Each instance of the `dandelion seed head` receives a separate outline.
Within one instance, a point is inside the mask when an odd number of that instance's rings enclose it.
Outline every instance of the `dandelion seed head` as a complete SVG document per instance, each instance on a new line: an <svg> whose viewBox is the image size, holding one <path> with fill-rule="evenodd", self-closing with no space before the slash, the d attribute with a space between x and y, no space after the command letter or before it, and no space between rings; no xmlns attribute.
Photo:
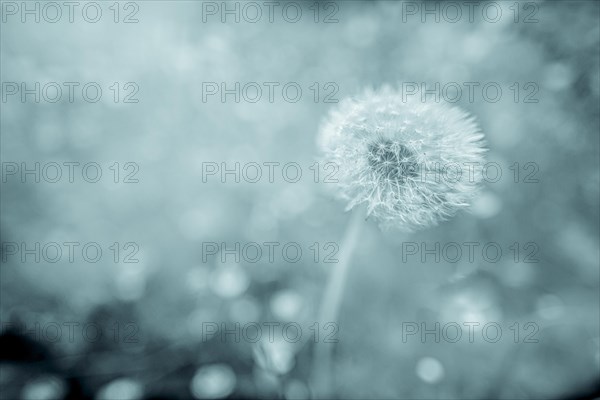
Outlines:
<svg viewBox="0 0 600 400"><path fill-rule="evenodd" d="M347 202L347 210L366 203L367 214L378 220L383 228L397 228L409 231L434 225L453 216L458 210L468 207L470 201L477 192L483 167L485 150L483 136L473 117L459 108L445 103L423 102L419 97L411 96L403 98L402 94L390 88L384 88L378 91L367 91L358 97L344 100L330 113L321 126L318 141L323 154L323 161L335 164L337 168L337 183L336 194Z"/></svg>

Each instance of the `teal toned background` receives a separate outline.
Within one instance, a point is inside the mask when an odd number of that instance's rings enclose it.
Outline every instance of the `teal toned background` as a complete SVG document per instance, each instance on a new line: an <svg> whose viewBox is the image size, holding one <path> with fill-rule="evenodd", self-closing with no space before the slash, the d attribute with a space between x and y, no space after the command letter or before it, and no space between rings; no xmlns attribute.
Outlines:
<svg viewBox="0 0 600 400"><path fill-rule="evenodd" d="M590 389L600 372L599 167L600 25L599 4L591 1L547 1L538 3L537 23L515 23L509 2L500 2L505 13L497 24L481 20L438 23L410 15L404 23L401 1L338 1L337 23L315 23L309 13L294 25L278 17L274 23L221 22L214 16L202 22L202 2L141 1L136 24L114 23L108 13L98 22L23 23L11 16L1 27L1 82L98 82L105 90L114 82L136 82L138 103L114 103L107 89L100 102L20 102L17 96L1 103L1 162L99 162L107 178L99 182L24 183L10 178L0 186L2 242L100 242L105 250L114 242L139 244L138 264L113 263L108 249L99 263L23 263L15 256L0 265L0 322L19 321L26 324L73 321L98 323L108 333L115 325L135 324L137 343L110 340L39 342L49 354L40 357L29 342L22 349L5 338L0 370L0 394L4 399L67 395L182 398L222 393L236 397L307 398L312 346L254 344L202 340L202 322L294 321L308 327L314 321L330 265L314 262L309 253L298 263L202 263L202 242L298 242L306 249L313 243L340 242L348 219L344 206L329 195L333 185L303 179L299 182L220 183L216 178L202 183L202 162L297 162L307 169L319 155L316 138L320 123L334 104L313 101L309 85L335 82L338 100L370 88L413 82L498 82L505 91L499 102L484 101L479 90L473 103L464 95L456 104L476 116L489 144L488 159L504 167L501 181L485 184L470 213L462 213L437 227L411 234L384 232L368 221L355 254L343 303L334 360L334 391L339 398L461 399L504 398L565 398ZM273 103L202 101L202 82L298 82L304 90L302 100L291 104L277 97ZM402 340L403 322L427 322L431 328L435 322L494 321L503 327L503 340L493 344L481 340L437 343L431 338ZM402 242L420 242L497 242L505 252L498 263L463 258L457 263L412 257L402 261ZM137 162L139 183L115 184L108 166L116 162ZM538 325L537 343L513 343L510 326L516 322ZM509 87L516 82L538 84L537 103L515 102ZM509 165L535 162L539 183L515 183ZM515 262L508 246L536 242L538 264Z"/></svg>

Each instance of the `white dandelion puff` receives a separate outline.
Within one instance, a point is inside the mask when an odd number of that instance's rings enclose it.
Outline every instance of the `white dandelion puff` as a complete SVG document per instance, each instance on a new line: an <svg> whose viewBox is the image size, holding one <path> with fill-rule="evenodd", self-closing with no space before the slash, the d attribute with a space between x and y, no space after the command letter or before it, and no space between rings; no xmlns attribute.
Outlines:
<svg viewBox="0 0 600 400"><path fill-rule="evenodd" d="M406 98L388 87L378 91L367 91L356 98L344 100L332 111L321 126L318 139L325 163L332 163L338 168L336 194L347 202L347 209L365 208L366 215L377 219L383 228L396 228L408 231L432 226L452 216L459 210L467 207L477 191L482 175L485 150L483 136L474 119L467 112L445 103L425 103L416 98ZM343 238L338 262L331 270L320 306L318 321L321 325L337 323L345 284L365 215L362 210L355 210ZM317 398L332 398L332 345L317 341L314 351L311 385Z"/></svg>
<svg viewBox="0 0 600 400"><path fill-rule="evenodd" d="M365 203L368 216L372 216L385 228L394 227L409 231L431 226L452 216L459 210L468 207L479 187L485 152L484 137L473 117L459 108L443 103L424 103L417 97L403 98L401 93L385 88L379 91L368 91L358 97L342 101L336 109L332 110L320 129L318 140L325 161L333 163L338 167L336 194L347 202L348 210Z"/></svg>

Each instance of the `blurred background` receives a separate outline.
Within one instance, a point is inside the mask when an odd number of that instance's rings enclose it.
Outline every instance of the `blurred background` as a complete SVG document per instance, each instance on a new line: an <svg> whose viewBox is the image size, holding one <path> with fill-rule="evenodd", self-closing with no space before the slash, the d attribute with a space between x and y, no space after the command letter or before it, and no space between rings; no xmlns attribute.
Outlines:
<svg viewBox="0 0 600 400"><path fill-rule="evenodd" d="M332 195L335 185L314 179L312 165L319 156L316 139L320 123L337 101L383 84L406 89L407 81L433 88L453 82L464 90L455 103L476 117L487 138L488 160L502 167L502 178L486 182L470 210L434 228L411 234L383 232L371 220L365 223L354 256L335 334L331 383L336 398L489 399L595 398L600 374L599 169L600 7L595 1L476 2L473 11L460 3L382 1L290 2L280 0L271 13L264 3L157 1L79 3L69 20L69 8L60 4L61 17L42 2L2 2L1 44L1 214L0 397L8 399L53 399L312 398L311 377L316 316L331 264L324 262L330 241L339 248L350 217ZM206 174L207 163L226 164L257 162L299 163L303 176L297 183L287 182L276 168L273 182ZM253 242L297 243L304 251L298 262L289 262L276 250L274 261L206 255L206 243L226 244L229 249ZM451 243L478 242L473 259L429 256L424 250ZM235 336L236 323L263 326L261 340ZM282 340L281 327L292 322L302 327L301 341ZM503 254L492 262L480 252L486 243L497 243ZM503 90L500 97L481 91L490 81ZM234 91L238 81L241 91L221 97L221 84ZM262 87L262 98L252 103L255 87L249 81ZM268 339L267 323L276 323L275 340ZM421 246L415 255L406 253L408 242ZM266 82L277 82L270 102ZM467 323L479 323L470 341ZM455 99L453 84L441 99ZM297 102L290 101L297 86L303 91ZM96 102L89 101L98 86L103 92ZM64 243L75 242L72 261ZM454 324L462 327L462 337L455 341ZM478 83L469 99L466 82ZM73 82L73 100L69 99L67 82ZM89 82L94 82L84 98L81 90ZM331 332L320 327L320 340ZM292 82L288 97L281 89ZM94 163L82 177L82 167ZM55 102L57 85L63 93Z"/></svg>

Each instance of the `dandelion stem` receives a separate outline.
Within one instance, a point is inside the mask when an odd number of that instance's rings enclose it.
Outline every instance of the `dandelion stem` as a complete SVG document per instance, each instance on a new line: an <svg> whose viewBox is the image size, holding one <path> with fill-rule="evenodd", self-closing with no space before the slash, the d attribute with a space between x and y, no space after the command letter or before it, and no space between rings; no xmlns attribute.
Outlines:
<svg viewBox="0 0 600 400"><path fill-rule="evenodd" d="M354 251L360 235L361 229L364 224L366 214L361 206L352 211L351 219L347 226L342 243L339 259L330 273L321 304L318 319L320 331L324 334L319 335L313 354L313 364L311 381L314 389L315 398L330 398L332 386L332 367L331 362L334 343L324 342L325 336L332 331L328 324L337 324L339 312L350 266Z"/></svg>

